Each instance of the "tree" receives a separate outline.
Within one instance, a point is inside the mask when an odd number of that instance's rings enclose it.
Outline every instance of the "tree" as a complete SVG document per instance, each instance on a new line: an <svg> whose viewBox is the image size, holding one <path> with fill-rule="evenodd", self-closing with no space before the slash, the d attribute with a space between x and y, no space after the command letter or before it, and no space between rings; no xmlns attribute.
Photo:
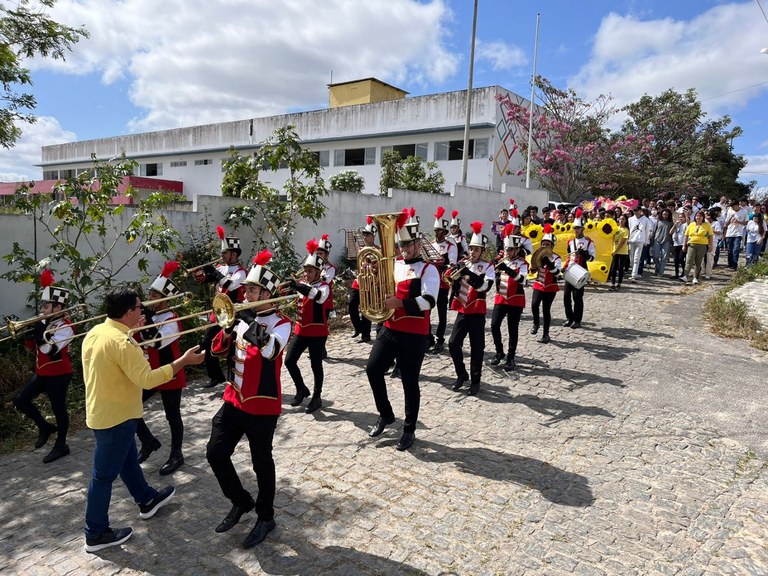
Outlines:
<svg viewBox="0 0 768 576"><path fill-rule="evenodd" d="M343 170L337 174L330 177L329 181L330 189L335 190L361 194L365 186L365 180L356 170Z"/></svg>
<svg viewBox="0 0 768 576"><path fill-rule="evenodd" d="M609 96L601 95L591 102L583 101L573 89L562 90L555 87L542 76L535 78L538 99L543 103L534 111L532 132L530 128L530 109L522 102L500 94L497 98L511 124L511 154L518 150L523 158L521 168L515 172L519 176L526 172L529 135L532 143L530 174L538 180L542 187L557 194L561 201L572 202L592 189L590 170L595 161L595 153L606 139L608 132L605 126L615 111Z"/></svg>
<svg viewBox="0 0 768 576"><path fill-rule="evenodd" d="M307 219L314 223L324 215L326 208L320 199L327 194L317 157L312 151L302 148L294 126L287 126L275 130L272 136L264 142L253 156L243 156L232 148L229 158L223 162L225 172L221 187L224 196L237 197L249 200L247 204L233 207L227 212L226 221L236 229L241 226L248 226L253 230L257 247L271 246L274 257L271 267L280 276L292 275L298 267L298 256L293 245L293 238L299 219ZM282 191L261 180L260 176L263 172L276 171L282 168L289 169L289 177L283 186Z"/></svg>
<svg viewBox="0 0 768 576"><path fill-rule="evenodd" d="M22 133L16 123L23 122L32 123L37 120L31 112L36 106L36 100L32 94L25 92L18 92L17 87L32 86L31 72L22 65L23 61L37 56L63 60L66 54L81 37L89 37L85 28L73 28L59 24L46 16L45 10L54 6L56 0L17 0L14 7L8 7L0 0L0 82L3 88L0 97L4 105L0 110L0 147L11 148Z"/></svg>
<svg viewBox="0 0 768 576"><path fill-rule="evenodd" d="M409 156L403 160L398 151L386 151L383 156L380 183L380 195L386 195L389 188L397 188L436 194L444 193L445 178L441 171L437 170L437 162L428 162L418 156Z"/></svg>
<svg viewBox="0 0 768 576"><path fill-rule="evenodd" d="M41 268L48 266L57 272L57 283L69 288L78 302L86 303L91 295L111 285L114 278L135 261L140 271L147 273L147 261L144 255L152 251L167 255L174 250L178 234L163 215L162 210L176 200L176 195L168 192L155 192L137 204L132 218L127 221L123 216L127 206L112 204L112 198L119 193L133 198L134 190L130 186L123 192L118 190L126 177L132 174L138 164L123 157L119 163L100 162L93 154L94 168L57 184L52 195L30 193L31 185L23 185L14 196L15 205L34 220L38 227L46 231L53 240L49 247L49 255L39 262L31 250L14 241L12 252L2 257L14 268L1 277L14 281L36 282ZM126 256L119 256L116 248L122 244L132 246Z"/></svg>

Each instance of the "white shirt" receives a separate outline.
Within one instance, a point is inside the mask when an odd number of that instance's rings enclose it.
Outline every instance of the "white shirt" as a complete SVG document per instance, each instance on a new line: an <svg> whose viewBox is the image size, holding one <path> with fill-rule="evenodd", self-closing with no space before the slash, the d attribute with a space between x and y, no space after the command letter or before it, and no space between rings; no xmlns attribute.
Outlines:
<svg viewBox="0 0 768 576"><path fill-rule="evenodd" d="M761 236L759 232L759 228L758 223L751 219L746 225L746 229L747 243L755 243L761 241Z"/></svg>
<svg viewBox="0 0 768 576"><path fill-rule="evenodd" d="M630 232L629 239L629 243L639 243L648 244L650 241L651 229L651 221L644 215L639 218L635 216L630 217L629 222L629 228Z"/></svg>
<svg viewBox="0 0 768 576"><path fill-rule="evenodd" d="M744 209L735 210L730 207L726 220L728 224L725 234L726 238L731 237L743 237L745 232L745 227L748 220L748 212Z"/></svg>

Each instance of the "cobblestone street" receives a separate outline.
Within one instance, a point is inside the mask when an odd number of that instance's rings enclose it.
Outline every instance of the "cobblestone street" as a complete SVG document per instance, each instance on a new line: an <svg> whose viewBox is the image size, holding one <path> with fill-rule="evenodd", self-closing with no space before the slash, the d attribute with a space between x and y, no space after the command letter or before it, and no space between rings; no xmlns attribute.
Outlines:
<svg viewBox="0 0 768 576"><path fill-rule="evenodd" d="M476 398L450 389L455 377L448 353L426 357L421 378L422 403L416 442L407 453L394 450L402 425L402 392L399 380L387 379L398 421L376 440L366 434L377 417L364 369L370 347L348 338L352 330L337 331L329 340L322 410L310 415L288 404L295 391L289 375L283 371L284 408L274 440L277 471L276 530L258 547L244 551L239 545L256 520L252 513L225 535L212 530L230 509L204 457L212 416L219 409L221 389L211 393L194 381L183 398L186 464L173 475L177 497L153 519L144 522L119 479L115 484L110 514L113 527L132 526L135 534L124 545L93 554L84 553L82 527L93 446L92 433L81 430L69 439L72 455L48 466L41 463L45 450L3 456L0 483L0 572L17 575L118 574L191 575L535 574L626 575L768 574L768 460L766 356L740 340L721 340L708 332L701 319L701 305L725 280L716 273L714 282L688 288L670 279L647 278L614 294L603 287L586 289L583 329L560 328L564 316L562 293L553 304L552 344L540 345L530 333L530 313L522 317L516 372L508 374L485 365L480 393ZM147 404L147 422L164 444L144 465L146 475L157 488L165 484L158 471L168 454L169 434L159 398ZM257 491L245 441L234 455L246 488ZM488 314L486 361L493 355ZM312 376L305 355L300 363L309 384Z"/></svg>

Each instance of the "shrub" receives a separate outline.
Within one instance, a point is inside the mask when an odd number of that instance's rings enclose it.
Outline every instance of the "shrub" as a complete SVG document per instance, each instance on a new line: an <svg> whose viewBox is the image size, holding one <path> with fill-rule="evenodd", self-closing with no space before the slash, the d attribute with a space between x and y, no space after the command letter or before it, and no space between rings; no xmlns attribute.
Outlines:
<svg viewBox="0 0 768 576"><path fill-rule="evenodd" d="M356 170L344 170L339 173L330 177L329 182L330 187L335 190L353 193L362 193L365 186L365 180Z"/></svg>

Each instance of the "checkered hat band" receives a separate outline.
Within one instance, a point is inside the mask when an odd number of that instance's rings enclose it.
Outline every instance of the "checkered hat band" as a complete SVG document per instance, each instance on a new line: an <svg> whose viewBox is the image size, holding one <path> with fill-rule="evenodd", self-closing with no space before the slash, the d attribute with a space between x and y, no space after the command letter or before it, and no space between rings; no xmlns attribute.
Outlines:
<svg viewBox="0 0 768 576"><path fill-rule="evenodd" d="M317 254L318 253L308 254L302 266L311 266L320 269L324 267L325 263L324 259Z"/></svg>
<svg viewBox="0 0 768 576"><path fill-rule="evenodd" d="M332 245L327 239L320 239L318 242L318 249L322 249L327 251L330 252Z"/></svg>
<svg viewBox="0 0 768 576"><path fill-rule="evenodd" d="M221 251L230 250L241 249L240 243L240 239L237 237L225 237L222 241L222 246Z"/></svg>
<svg viewBox="0 0 768 576"><path fill-rule="evenodd" d="M511 235L504 238L504 248L515 248L520 247L522 243L521 241L521 237Z"/></svg>
<svg viewBox="0 0 768 576"><path fill-rule="evenodd" d="M408 224L397 230L397 241L404 242L410 241L414 240L418 238L418 224Z"/></svg>
<svg viewBox="0 0 768 576"><path fill-rule="evenodd" d="M69 295L69 291L63 288L52 286L44 288L42 296L42 301L49 301L54 302L60 304L66 304L67 299Z"/></svg>
<svg viewBox="0 0 768 576"><path fill-rule="evenodd" d="M280 282L280 278L268 268L264 266L259 265L252 267L246 278L245 284L255 284L260 286L274 294Z"/></svg>
<svg viewBox="0 0 768 576"><path fill-rule="evenodd" d="M434 229L436 230L438 229L447 230L449 224L447 220L442 219L437 219L435 220Z"/></svg>
<svg viewBox="0 0 768 576"><path fill-rule="evenodd" d="M473 234L468 246L475 246L484 247L487 242L487 237L483 234Z"/></svg>
<svg viewBox="0 0 768 576"><path fill-rule="evenodd" d="M150 285L150 289L154 290L166 296L177 294L179 291L178 287L172 280L161 275L156 278L154 282Z"/></svg>

